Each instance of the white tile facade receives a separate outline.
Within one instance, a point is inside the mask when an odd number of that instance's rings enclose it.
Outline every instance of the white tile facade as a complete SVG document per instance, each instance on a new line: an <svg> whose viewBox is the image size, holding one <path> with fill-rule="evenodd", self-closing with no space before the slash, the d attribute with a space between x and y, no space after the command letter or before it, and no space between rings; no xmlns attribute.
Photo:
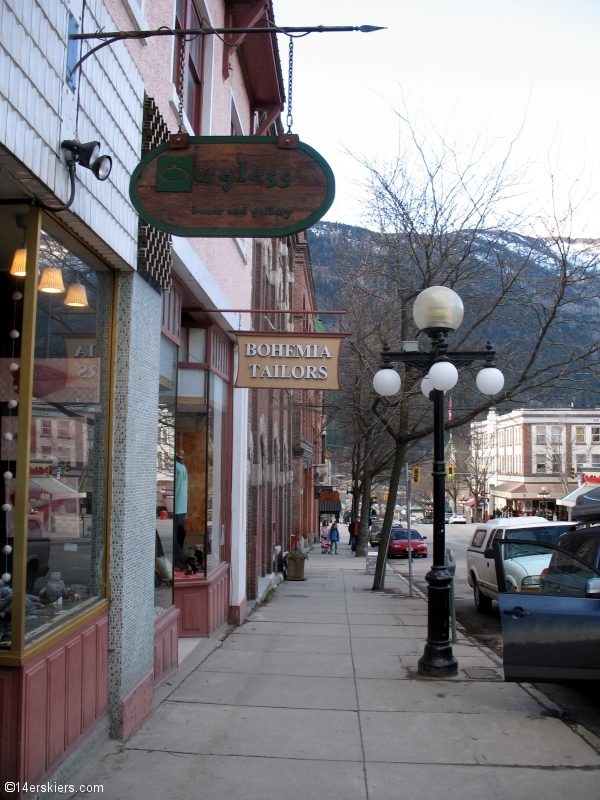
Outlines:
<svg viewBox="0 0 600 800"><path fill-rule="evenodd" d="M0 0L0 144L28 169L29 177L22 174L17 163L2 162L13 174L17 173L32 193L51 206L67 202L69 191L68 172L60 157L60 142L65 138L77 138L81 141L100 140L105 153L113 158L112 173L107 181L99 182L88 169L77 169L77 191L74 205L62 216L77 232L117 266L135 266L137 247L137 217L128 197L129 177L140 156L142 109L144 87L140 73L123 43L105 48L84 63L75 92L65 84L69 11L77 18L84 32L115 28L114 23L100 0L67 0Z"/></svg>

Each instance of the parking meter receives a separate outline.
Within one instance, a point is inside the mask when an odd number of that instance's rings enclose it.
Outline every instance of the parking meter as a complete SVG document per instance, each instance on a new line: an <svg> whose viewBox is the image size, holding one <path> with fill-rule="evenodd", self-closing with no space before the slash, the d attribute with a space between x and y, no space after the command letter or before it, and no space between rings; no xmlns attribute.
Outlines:
<svg viewBox="0 0 600 800"><path fill-rule="evenodd" d="M450 548L446 548L444 560L445 560L445 565L449 572L454 578L456 567L456 558L453 552Z"/></svg>

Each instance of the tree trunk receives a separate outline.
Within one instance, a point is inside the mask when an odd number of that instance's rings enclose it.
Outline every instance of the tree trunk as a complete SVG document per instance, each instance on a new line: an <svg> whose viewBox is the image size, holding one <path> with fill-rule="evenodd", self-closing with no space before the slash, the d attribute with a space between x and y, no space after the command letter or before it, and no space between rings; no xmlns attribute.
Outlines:
<svg viewBox="0 0 600 800"><path fill-rule="evenodd" d="M368 539L370 516L370 498L372 482L372 477L371 473L367 472L363 474L362 484L360 524L356 552L356 557L366 557Z"/></svg>
<svg viewBox="0 0 600 800"><path fill-rule="evenodd" d="M391 474L385 515L380 536L376 568L372 590L380 590L384 588L385 584L385 574L387 559L387 554L393 521L399 481L405 461L406 455L406 447L404 442L397 442L396 450Z"/></svg>

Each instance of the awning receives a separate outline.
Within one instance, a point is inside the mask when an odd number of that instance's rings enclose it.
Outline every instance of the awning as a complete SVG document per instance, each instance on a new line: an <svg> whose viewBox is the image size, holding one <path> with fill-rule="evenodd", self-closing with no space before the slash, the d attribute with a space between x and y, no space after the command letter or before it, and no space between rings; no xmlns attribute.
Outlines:
<svg viewBox="0 0 600 800"><path fill-rule="evenodd" d="M566 494L562 497L557 499L557 505L570 507L574 507L576 504L576 499L580 496L591 490L591 484L584 483L580 485L577 489Z"/></svg>
<svg viewBox="0 0 600 800"><path fill-rule="evenodd" d="M319 513L329 513L340 514L342 510L342 503L338 502L329 501L319 502Z"/></svg>
<svg viewBox="0 0 600 800"><path fill-rule="evenodd" d="M508 499L528 499L551 500L564 496L564 489L562 485L551 481L547 481L543 484L539 483L511 483L507 482L490 489L490 495ZM543 488L549 493L542 498L538 495Z"/></svg>
<svg viewBox="0 0 600 800"><path fill-rule="evenodd" d="M462 502L463 507L467 507L470 508L474 507L475 503L475 498L472 496Z"/></svg>
<svg viewBox="0 0 600 800"><path fill-rule="evenodd" d="M53 498L76 499L78 497L86 497L85 492L80 492L50 476L39 477L35 476L31 476L30 481L39 487L44 494L48 494Z"/></svg>

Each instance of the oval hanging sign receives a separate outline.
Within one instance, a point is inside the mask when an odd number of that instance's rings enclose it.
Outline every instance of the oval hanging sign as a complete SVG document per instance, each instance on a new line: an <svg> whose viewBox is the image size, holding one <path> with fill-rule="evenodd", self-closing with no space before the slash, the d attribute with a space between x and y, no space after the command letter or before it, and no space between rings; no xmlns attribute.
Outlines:
<svg viewBox="0 0 600 800"><path fill-rule="evenodd" d="M168 142L151 151L134 170L130 184L130 198L139 215L150 224L172 235L186 237L279 237L305 230L323 217L332 204L335 196L335 182L333 172L325 160L311 147L299 141L296 136L284 135L278 137L189 137L188 147L171 150Z"/></svg>

